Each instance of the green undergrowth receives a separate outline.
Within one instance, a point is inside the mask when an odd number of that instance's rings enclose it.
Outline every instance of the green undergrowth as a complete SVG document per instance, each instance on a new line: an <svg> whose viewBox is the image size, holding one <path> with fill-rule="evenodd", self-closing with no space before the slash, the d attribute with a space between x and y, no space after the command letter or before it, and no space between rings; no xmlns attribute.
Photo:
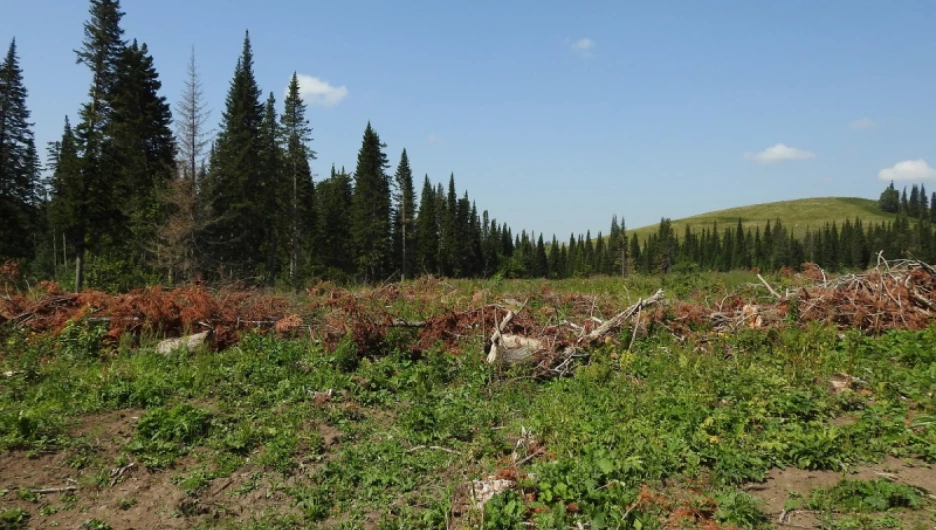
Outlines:
<svg viewBox="0 0 936 530"><path fill-rule="evenodd" d="M663 528L673 516L730 527L755 528L769 525L762 503L739 488L744 484L763 480L770 469L783 466L838 471L893 456L936 462L936 327L920 332L892 332L876 339L816 326L801 329L752 331L681 341L661 329L634 343L632 351L609 344L598 349L569 377L540 381L522 369L508 370L483 364L480 353L450 354L437 348L417 357L405 351L405 336L390 336L379 354L359 351L348 341L329 352L314 340L282 340L250 333L236 346L219 353L203 351L158 355L150 347L103 349L96 328L77 324L64 338L32 337L7 328L0 371L14 373L0 382L0 450L37 454L65 451L88 478L81 487L111 488L109 471L132 462L169 480L192 501L184 506L232 501L262 489L270 503L258 505L245 520L219 510L217 517L199 516L199 510L175 509L174 517L191 517L191 527L276 528L529 528ZM811 510L861 511L861 507L914 508L930 503L927 496L879 482L844 484L812 496ZM118 408L134 410L130 436L120 440L115 457L94 452L102 443L71 435L82 422ZM517 480L517 487L494 498L482 512L470 508L464 484L499 473ZM16 496L0 496L3 524L10 528L44 518L29 505L8 505ZM827 379L842 372L857 379L852 390L833 393ZM243 475L219 499L210 497L214 486ZM479 338L462 344L462 352L480 352ZM131 508L137 500L126 497L115 510ZM509 469L514 458L526 460L516 471Z"/></svg>

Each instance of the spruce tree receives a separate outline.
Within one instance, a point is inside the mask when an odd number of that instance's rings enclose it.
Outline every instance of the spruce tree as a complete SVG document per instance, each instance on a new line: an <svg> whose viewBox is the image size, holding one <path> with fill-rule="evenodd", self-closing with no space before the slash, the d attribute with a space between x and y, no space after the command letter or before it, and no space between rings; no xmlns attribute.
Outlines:
<svg viewBox="0 0 936 530"><path fill-rule="evenodd" d="M66 116L61 140L50 146L48 166L51 171L51 198L49 206L49 220L56 244L61 237L63 257L68 255L68 243L72 241L72 246L77 249L77 242L86 232L87 217L85 199L87 195L86 182L82 177L82 167L78 149L78 141Z"/></svg>
<svg viewBox="0 0 936 530"><path fill-rule="evenodd" d="M412 174L406 150L403 149L394 179L396 189L393 222L394 257L399 264L402 280L412 277L416 254L416 232L414 228L415 212L415 193Z"/></svg>
<svg viewBox="0 0 936 530"><path fill-rule="evenodd" d="M456 227L454 243L453 247L455 252L453 259L455 275L459 277L469 277L472 275L471 244L471 220L470 216L471 204L466 191L461 199L457 200L455 216Z"/></svg>
<svg viewBox="0 0 936 530"><path fill-rule="evenodd" d="M291 227L289 216L282 215L283 211L288 211L290 185L289 185L285 167L285 154L280 143L281 134L276 111L276 99L271 91L264 107L264 112L259 131L259 156L262 173L257 201L260 207L257 216L263 227L263 245L266 257L265 274L268 282L272 285L280 272L280 252L283 246L283 241L288 241ZM295 289L299 287L294 283Z"/></svg>
<svg viewBox="0 0 936 530"><path fill-rule="evenodd" d="M267 233L263 195L264 169L261 162L260 128L264 113L264 107L260 100L261 93L254 76L253 67L253 54L248 32L244 39L242 53L237 62L227 95L220 128L211 158L210 168L203 190L205 201L215 219L206 232L206 240L216 267L223 273L257 275L264 260L264 237Z"/></svg>
<svg viewBox="0 0 936 530"><path fill-rule="evenodd" d="M311 234L315 225L315 189L309 162L316 159L316 153L309 146L312 130L306 117L306 106L300 95L297 74L294 72L289 84L281 124L285 142L285 170L289 176L287 184L291 190L288 203L289 218L290 258L290 276L294 291L298 292L299 282L300 261L302 249L308 247Z"/></svg>
<svg viewBox="0 0 936 530"><path fill-rule="evenodd" d="M344 170L337 172L332 166L331 177L319 183L316 192L316 226L315 246L317 250L316 261L327 278L346 280L356 269L353 251L351 229L352 195L352 179Z"/></svg>
<svg viewBox="0 0 936 530"><path fill-rule="evenodd" d="M29 111L26 105L27 91L24 85L16 49L16 44L14 39L10 44L7 53L0 66L0 260L5 258L26 259L33 255L33 237L37 229L40 198L39 168Z"/></svg>
<svg viewBox="0 0 936 530"><path fill-rule="evenodd" d="M363 136L362 145L358 153L357 166L354 176L354 190L352 210L351 231L354 243L358 269L365 282L379 281L385 277L391 260L391 198L390 181L385 171L389 166L379 137L368 122Z"/></svg>
<svg viewBox="0 0 936 530"><path fill-rule="evenodd" d="M427 174L424 179L415 229L416 251L416 266L420 272L433 273L438 271L437 259L439 254L439 227L437 207L435 203L435 193Z"/></svg>
<svg viewBox="0 0 936 530"><path fill-rule="evenodd" d="M444 214L441 220L441 250L443 257L442 268L444 276L453 276L457 274L459 258L458 221L458 203L453 172L450 176L447 195L445 196L444 209Z"/></svg>
<svg viewBox="0 0 936 530"><path fill-rule="evenodd" d="M104 130L107 146L107 164L114 191L120 199L117 203L118 224L113 233L129 256L141 256L156 250L153 245L157 226L162 222L164 211L159 202L174 174L175 146L171 128L172 117L169 104L159 93L161 85L146 44L139 45L134 41L128 46L123 48L110 97L111 112ZM140 259L128 260L132 267L142 267Z"/></svg>
<svg viewBox="0 0 936 530"><path fill-rule="evenodd" d="M120 23L124 13L120 9L119 0L90 0L90 19L84 23L84 40L80 49L75 51L78 63L86 66L92 71L92 84L88 94L90 99L80 110L80 120L75 136L80 159L80 179L83 183L75 188L80 195L74 198L74 208L63 209L81 217L67 223L76 230L73 239L76 260L75 291L81 291L84 283L85 252L102 244L107 236L113 234L120 226L120 213L113 175L113 166L109 160L109 139L104 135L113 111L112 100L120 63L125 44Z"/></svg>

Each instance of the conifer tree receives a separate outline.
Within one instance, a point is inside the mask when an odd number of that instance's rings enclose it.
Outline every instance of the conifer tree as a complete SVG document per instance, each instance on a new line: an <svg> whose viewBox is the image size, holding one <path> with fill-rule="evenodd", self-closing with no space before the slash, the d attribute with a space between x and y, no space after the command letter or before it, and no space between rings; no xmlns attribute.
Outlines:
<svg viewBox="0 0 936 530"><path fill-rule="evenodd" d="M315 245L317 252L316 258L326 277L343 280L355 272L356 266L354 258L351 232L352 190L352 178L343 170L337 173L332 166L330 177L318 184L316 196L316 219L317 223Z"/></svg>
<svg viewBox="0 0 936 530"><path fill-rule="evenodd" d="M438 212L435 202L435 192L426 174L421 193L418 214L416 220L416 266L419 272L428 273L438 272L438 265L437 260L439 253L439 233Z"/></svg>
<svg viewBox="0 0 936 530"><path fill-rule="evenodd" d="M265 272L268 281L272 284L280 272L280 254L283 247L283 240L288 241L291 233L291 217L282 215L292 203L289 191L291 187L288 182L285 166L285 154L280 143L282 136L276 112L276 99L271 91L264 106L264 111L259 130L259 156L262 175L259 188L260 194L257 198L259 209L257 216L263 227L263 245L266 257ZM291 274L290 279L296 289L298 278Z"/></svg>
<svg viewBox="0 0 936 530"><path fill-rule="evenodd" d="M85 252L89 247L93 249L101 244L103 239L120 225L120 216L112 172L114 168L107 161L109 147L105 132L113 110L112 100L120 62L125 45L120 24L123 14L118 0L90 0L90 19L84 23L84 38L81 49L76 50L77 62L88 67L92 73L92 83L89 93L90 100L80 109L80 121L75 135L80 161L80 185L73 188L77 194L69 197L75 203L62 209L82 218L69 220L68 225L74 229L73 238L76 259L75 290L80 292L84 283Z"/></svg>
<svg viewBox="0 0 936 530"><path fill-rule="evenodd" d="M405 147L402 152L394 179L396 189L393 226L394 257L399 264L402 280L410 278L413 273L416 254L416 231L414 226L415 214L415 194L412 173Z"/></svg>
<svg viewBox="0 0 936 530"><path fill-rule="evenodd" d="M180 272L183 279L191 279L200 268L201 260L197 238L211 221L199 192L201 176L206 170L206 150L210 143L207 121L210 114L204 101L204 93L195 60L194 46L189 57L182 95L176 106L176 144L177 148L176 177L161 196L160 201L167 211L164 219L157 229L158 263L168 271L170 284L174 281L176 271Z"/></svg>
<svg viewBox="0 0 936 530"><path fill-rule="evenodd" d="M309 162L316 159L316 153L310 147L312 129L306 116L306 106L301 97L297 74L294 72L289 84L281 122L285 148L285 170L289 176L287 184L290 190L288 205L289 217L290 265L290 277L294 291L298 292L301 251L308 246L315 223L315 189Z"/></svg>
<svg viewBox="0 0 936 530"><path fill-rule="evenodd" d="M386 273L391 259L391 194L389 178L385 171L389 166L379 136L368 123L364 133L354 176L354 190L352 211L351 230L355 248L358 270L366 282L382 280Z"/></svg>
<svg viewBox="0 0 936 530"><path fill-rule="evenodd" d="M549 278L556 279L561 278L563 265L560 245L557 238L554 233L549 249L547 259L547 265Z"/></svg>
<svg viewBox="0 0 936 530"><path fill-rule="evenodd" d="M104 130L107 141L107 162L115 193L120 199L117 204L119 226L114 233L130 256L143 256L146 252L155 250L152 243L156 235L156 227L162 222L164 211L158 199L164 194L174 174L175 144L170 126L172 119L170 107L165 98L159 94L161 83L146 45L134 42L123 48L110 99L111 113ZM132 266L142 266L139 260L131 259Z"/></svg>
<svg viewBox="0 0 936 530"><path fill-rule="evenodd" d="M446 276L452 276L456 274L459 257L458 226L458 203L453 172L449 179L448 192L445 196L440 224L442 262L440 264L442 268L442 274Z"/></svg>
<svg viewBox="0 0 936 530"><path fill-rule="evenodd" d="M184 87L182 95L175 107L176 113L176 141L178 152L178 177L190 180L195 185L199 169L205 162L205 151L210 142L207 121L210 115L204 100L204 93L196 62L194 46L191 51L184 82Z"/></svg>
<svg viewBox="0 0 936 530"><path fill-rule="evenodd" d="M23 78L16 50L16 44L14 39L10 44L6 56L0 64L0 260L7 258L25 259L33 256L33 236L38 229L40 198L39 167L29 110L26 105L27 91L23 83Z"/></svg>
<svg viewBox="0 0 936 530"><path fill-rule="evenodd" d="M49 206L49 220L56 242L60 234L63 245L62 250L63 256L67 256L68 250L67 245L70 240L74 248L78 248L76 241L86 233L85 223L87 219L85 197L87 193L86 182L82 177L82 168L78 148L78 141L66 116L61 140L50 145L48 165L52 173L50 178L51 190L51 198Z"/></svg>
<svg viewBox="0 0 936 530"><path fill-rule="evenodd" d="M262 199L265 174L261 161L260 127L263 119L264 107L260 100L261 93L255 79L253 68L253 53L248 32L229 87L219 131L211 158L210 169L202 192L215 220L206 231L206 243L211 248L214 264L222 273L255 276L260 273L260 266L264 261L264 237L267 233L266 219L263 213L267 203Z"/></svg>

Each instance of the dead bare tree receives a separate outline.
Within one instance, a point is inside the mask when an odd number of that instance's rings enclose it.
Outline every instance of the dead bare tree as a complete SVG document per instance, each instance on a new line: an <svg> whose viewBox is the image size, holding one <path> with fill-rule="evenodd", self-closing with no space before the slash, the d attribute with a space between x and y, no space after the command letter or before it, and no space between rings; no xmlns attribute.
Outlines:
<svg viewBox="0 0 936 530"><path fill-rule="evenodd" d="M156 249L157 263L168 271L170 284L175 278L176 271L185 279L192 278L198 267L197 234L207 224L207 213L198 200L200 181L199 175L205 167L206 149L210 141L210 133L206 124L210 114L204 101L203 89L198 72L193 46L188 64L184 88L181 98L175 107L176 115L176 140L178 148L177 177L160 198L169 211L167 218L157 231Z"/></svg>
<svg viewBox="0 0 936 530"><path fill-rule="evenodd" d="M181 98L175 107L176 115L176 137L179 153L178 163L179 177L191 180L195 185L196 192L198 185L198 172L205 158L205 151L210 142L210 132L207 128L206 124L210 114L204 101L203 90L196 63L194 46L191 53L187 69L185 84Z"/></svg>

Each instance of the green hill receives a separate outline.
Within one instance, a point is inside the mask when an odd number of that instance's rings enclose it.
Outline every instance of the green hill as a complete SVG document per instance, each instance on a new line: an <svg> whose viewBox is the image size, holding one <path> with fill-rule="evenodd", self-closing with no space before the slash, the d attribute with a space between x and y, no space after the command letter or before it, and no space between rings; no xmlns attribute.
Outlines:
<svg viewBox="0 0 936 530"><path fill-rule="evenodd" d="M831 198L812 198L752 205L706 213L672 221L673 229L680 238L689 224L693 231L710 228L717 222L720 232L729 227L733 228L740 218L745 229L759 227L763 230L768 221L772 223L778 219L797 236L804 235L807 229L815 229L823 226L827 223L835 222L840 225L847 220L861 219L865 223L878 223L895 219L897 215L883 212L877 207L877 201L867 199L830 197ZM658 224L641 227L629 232L638 234L641 241L657 230Z"/></svg>

